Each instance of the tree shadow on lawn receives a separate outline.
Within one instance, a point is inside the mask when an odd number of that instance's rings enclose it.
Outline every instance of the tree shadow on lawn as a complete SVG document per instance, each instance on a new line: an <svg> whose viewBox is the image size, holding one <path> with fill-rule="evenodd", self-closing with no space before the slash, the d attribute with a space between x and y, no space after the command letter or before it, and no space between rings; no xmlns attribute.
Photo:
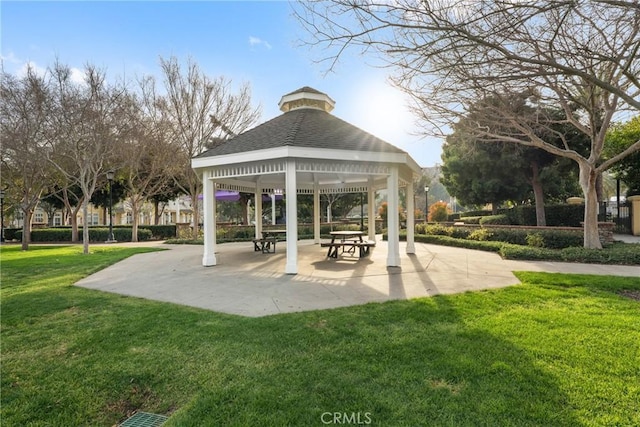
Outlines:
<svg viewBox="0 0 640 427"><path fill-rule="evenodd" d="M172 416L166 426L229 425L325 425L337 412L343 421L369 421L374 425L454 425L575 426L580 424L572 413L568 398L560 390L552 376L537 367L529 353L486 331L469 326L449 297L440 296L406 302L393 302L325 311L275 316L260 320L247 320L245 328L236 329L225 344L242 346L244 350L219 364L225 372L219 381L205 384L196 398ZM293 329L291 317L296 318Z"/></svg>

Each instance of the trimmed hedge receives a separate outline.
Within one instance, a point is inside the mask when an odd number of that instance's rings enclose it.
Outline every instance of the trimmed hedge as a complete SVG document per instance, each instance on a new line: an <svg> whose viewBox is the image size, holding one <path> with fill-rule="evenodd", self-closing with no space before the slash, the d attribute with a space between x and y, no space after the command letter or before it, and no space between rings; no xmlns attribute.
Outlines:
<svg viewBox="0 0 640 427"><path fill-rule="evenodd" d="M143 229L151 231L152 239L155 240L163 240L176 237L176 225L139 225L139 231Z"/></svg>
<svg viewBox="0 0 640 427"><path fill-rule="evenodd" d="M31 242L71 242L72 230L69 228L51 228L47 229L40 229L32 230L31 235ZM97 227L91 227L89 230L89 238L90 242L105 242L109 237L109 228ZM125 228L121 227L113 228L113 232L115 240L123 242L131 242L132 232L131 227ZM138 241L146 241L150 240L152 236L152 232L147 229L138 229ZM22 237L22 229L16 235L19 241ZM80 237L82 236L82 230L79 229Z"/></svg>
<svg viewBox="0 0 640 427"><path fill-rule="evenodd" d="M520 245L528 245L528 239L530 235L539 235L543 243L545 248L558 249L569 247L579 247L583 245L583 233L567 230L506 228L494 227L487 228L455 227L447 227L440 225L428 225L420 224L415 227L416 234L437 235L447 236L456 238L486 241L496 241Z"/></svg>
<svg viewBox="0 0 640 427"><path fill-rule="evenodd" d="M495 241L482 241L461 239L440 235L415 235L415 242L434 244L493 252L497 252L503 259L520 260L531 260L606 264L613 265L640 265L640 245L627 243L615 243L603 249L588 249L581 247L569 247L561 249L553 249L519 245ZM406 240L406 233L400 233L401 240ZM387 239L387 235L383 235L383 239Z"/></svg>
<svg viewBox="0 0 640 427"><path fill-rule="evenodd" d="M480 217L479 224L482 225L510 225L511 222L508 216L504 214L497 215L493 215L485 216Z"/></svg>
<svg viewBox="0 0 640 427"><path fill-rule="evenodd" d="M640 265L640 245L634 244L616 243L600 250L594 249L587 249L583 247L569 247L561 249L551 249L505 244L501 248L499 253L504 259L521 260L537 260L588 263L624 265Z"/></svg>
<svg viewBox="0 0 640 427"><path fill-rule="evenodd" d="M462 216L458 219L462 222L466 224L480 224L480 220L482 219L482 216Z"/></svg>
<svg viewBox="0 0 640 427"><path fill-rule="evenodd" d="M548 226L552 226L579 227L584 218L584 205L577 205L559 204L545 206L545 210L546 222ZM530 226L537 226L535 206L527 205L522 205L512 208L503 208L498 210L498 215L506 215L508 222L503 224L508 224ZM469 224L481 223L479 218L495 216L488 210L476 210L455 214L449 215L449 221L462 221Z"/></svg>
<svg viewBox="0 0 640 427"><path fill-rule="evenodd" d="M21 238L21 234L19 239L17 236L17 233L22 231L22 229L20 228L5 228L4 231L4 237L6 241L20 240Z"/></svg>

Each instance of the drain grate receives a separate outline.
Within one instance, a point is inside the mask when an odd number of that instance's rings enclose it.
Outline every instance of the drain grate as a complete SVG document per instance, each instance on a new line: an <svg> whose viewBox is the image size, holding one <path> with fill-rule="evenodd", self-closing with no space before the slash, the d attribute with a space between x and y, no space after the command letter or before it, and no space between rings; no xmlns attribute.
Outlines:
<svg viewBox="0 0 640 427"><path fill-rule="evenodd" d="M121 423L119 427L159 427L167 421L168 417L161 415L142 412L139 412L134 415Z"/></svg>

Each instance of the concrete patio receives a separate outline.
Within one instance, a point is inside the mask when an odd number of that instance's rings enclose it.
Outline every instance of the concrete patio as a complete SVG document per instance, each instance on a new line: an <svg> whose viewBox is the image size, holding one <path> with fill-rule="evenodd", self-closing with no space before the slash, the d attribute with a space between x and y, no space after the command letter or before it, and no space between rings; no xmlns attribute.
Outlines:
<svg viewBox="0 0 640 427"><path fill-rule="evenodd" d="M218 266L202 267L202 245L159 245L169 250L136 255L79 281L77 285L86 288L234 314L255 317L275 314L349 306L391 300L404 299L504 287L520 283L511 272L520 270L591 274L603 274L640 277L640 267L541 262L506 261L496 254L472 250L416 243L416 255L407 255L401 242L401 267L386 267L386 243L379 241L368 257L360 258L346 254L336 260L326 259L326 249L309 241L300 241L298 245L299 271L297 275L283 275L283 267L286 260L285 245L279 243L276 253L265 254L253 251L252 242L227 243L218 246Z"/></svg>

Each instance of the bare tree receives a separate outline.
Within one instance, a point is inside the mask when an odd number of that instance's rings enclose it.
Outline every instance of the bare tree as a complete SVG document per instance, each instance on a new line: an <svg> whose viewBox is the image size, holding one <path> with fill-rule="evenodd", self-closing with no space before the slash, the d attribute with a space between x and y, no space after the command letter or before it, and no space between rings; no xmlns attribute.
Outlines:
<svg viewBox="0 0 640 427"><path fill-rule="evenodd" d="M128 100L129 106L126 110L126 115L123 120L131 130L118 142L118 162L121 166L117 173L122 177L126 187L127 201L132 210L132 241L138 242L138 222L140 210L145 202L165 190L173 174L174 162L178 152L177 147L170 143L167 123L162 121L162 115L158 112L154 97L147 93L147 87L143 78L141 84L143 97L130 96Z"/></svg>
<svg viewBox="0 0 640 427"><path fill-rule="evenodd" d="M42 194L48 183L47 178L50 171L46 164L45 151L46 118L48 109L48 89L45 79L37 74L33 68L29 67L24 77L18 78L2 71L0 93L0 125L1 147L0 154L3 184L18 202L23 215L22 250L27 250L30 242L32 216Z"/></svg>
<svg viewBox="0 0 640 427"><path fill-rule="evenodd" d="M596 182L600 174L622 159L640 149L640 140L605 159L603 153L605 134L615 114L640 110L640 3L630 0L545 0L530 2L511 0L480 1L458 0L399 0L393 1L330 0L297 3L296 14L311 36L310 43L322 45L331 51L325 58L332 68L348 47L353 46L375 54L394 70L393 82L413 97L415 110L424 127L424 133L444 134L467 113L471 105L481 106L484 113L482 124L471 125L468 130L481 142L505 141L539 148L576 162L580 169L580 185L585 197L584 247L601 248L597 224L597 201ZM529 104L540 112L532 117L514 114L508 107L510 99L499 94L529 92ZM572 147L569 139L556 131L558 125L568 125L589 138L590 146L584 153ZM545 113L548 105L561 106L566 117L561 121ZM540 138L541 134L555 135L564 142L559 147ZM482 100L492 99L482 107Z"/></svg>
<svg viewBox="0 0 640 427"><path fill-rule="evenodd" d="M247 129L256 122L260 114L260 108L252 108L249 84L242 84L237 93L232 93L231 82L223 77L212 79L205 74L193 60L188 60L184 70L174 56L166 60L161 58L160 63L164 79L166 94L162 99L158 98L159 105L163 108L164 114L171 124L171 137L181 150L175 161L181 164L180 179L175 181L192 200L194 237L197 237L199 230L199 196L202 190L201 178L191 169L191 159L205 151L207 142L215 138L233 136Z"/></svg>
<svg viewBox="0 0 640 427"><path fill-rule="evenodd" d="M125 92L124 87L108 86L105 73L92 65L85 66L83 83L75 83L71 78L71 69L67 66L57 62L48 71L51 77L53 110L48 118L52 131L49 137L49 160L67 179L69 183L78 185L82 191L83 229L83 253L89 253L88 204L98 183L105 173L105 166L110 164L116 141L122 137L122 124L118 122L118 111Z"/></svg>

